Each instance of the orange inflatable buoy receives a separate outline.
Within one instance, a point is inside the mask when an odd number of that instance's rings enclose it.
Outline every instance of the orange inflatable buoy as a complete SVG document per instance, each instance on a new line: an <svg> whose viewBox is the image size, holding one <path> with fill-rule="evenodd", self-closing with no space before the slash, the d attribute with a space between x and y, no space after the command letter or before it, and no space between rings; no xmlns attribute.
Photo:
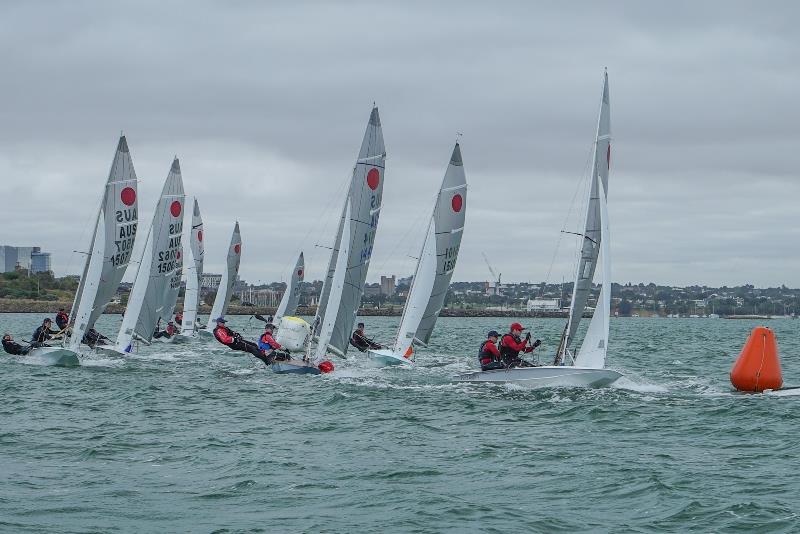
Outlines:
<svg viewBox="0 0 800 534"><path fill-rule="evenodd" d="M751 333L744 346L730 373L731 384L738 390L752 392L761 392L767 389L779 389L783 383L776 338L772 330L766 327L761 326L755 328Z"/></svg>

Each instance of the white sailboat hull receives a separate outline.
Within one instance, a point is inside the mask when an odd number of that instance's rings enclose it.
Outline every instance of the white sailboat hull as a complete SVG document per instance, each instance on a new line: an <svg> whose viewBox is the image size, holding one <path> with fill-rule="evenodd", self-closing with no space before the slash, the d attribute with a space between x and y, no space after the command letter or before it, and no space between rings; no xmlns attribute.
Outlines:
<svg viewBox="0 0 800 534"><path fill-rule="evenodd" d="M406 365L413 366L413 362L409 359L395 353L389 349L379 349L375 350L368 350L367 353L370 363L376 366L385 366Z"/></svg>
<svg viewBox="0 0 800 534"><path fill-rule="evenodd" d="M561 387L582 387L595 388L608 386L621 377L619 372L608 369L587 368L568 366L543 366L535 367L518 368L471 372L458 375L457 380L462 382L485 383L511 383L530 388Z"/></svg>
<svg viewBox="0 0 800 534"><path fill-rule="evenodd" d="M278 374L313 374L317 375L321 373L320 369L310 362L306 362L301 360L288 360L284 361L277 361L271 364L271 369Z"/></svg>
<svg viewBox="0 0 800 534"><path fill-rule="evenodd" d="M79 362L78 353L69 349L61 347L40 347L32 349L28 354L26 358L35 359L47 366L78 366Z"/></svg>

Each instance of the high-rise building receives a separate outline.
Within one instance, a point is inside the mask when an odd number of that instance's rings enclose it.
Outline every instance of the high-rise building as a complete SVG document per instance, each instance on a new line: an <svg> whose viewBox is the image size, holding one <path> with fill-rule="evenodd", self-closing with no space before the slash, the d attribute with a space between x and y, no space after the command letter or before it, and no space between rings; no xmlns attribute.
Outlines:
<svg viewBox="0 0 800 534"><path fill-rule="evenodd" d="M387 296L393 296L396 291L396 279L394 275L390 276L392 277L381 276L380 282L381 294Z"/></svg>
<svg viewBox="0 0 800 534"><path fill-rule="evenodd" d="M30 271L31 273L50 272L52 271L51 266L51 254L48 252L35 251L31 253ZM37 250L39 247L35 247Z"/></svg>
<svg viewBox="0 0 800 534"><path fill-rule="evenodd" d="M19 269L29 270L32 272L42 272L51 270L50 253L42 252L40 247L19 247L4 245L0 247L0 272L12 272Z"/></svg>

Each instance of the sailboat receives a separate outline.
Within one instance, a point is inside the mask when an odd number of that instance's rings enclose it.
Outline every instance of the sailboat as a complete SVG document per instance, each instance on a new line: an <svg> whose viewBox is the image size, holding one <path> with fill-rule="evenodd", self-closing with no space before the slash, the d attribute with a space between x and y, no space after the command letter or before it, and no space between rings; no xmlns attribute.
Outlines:
<svg viewBox="0 0 800 534"><path fill-rule="evenodd" d="M225 265L206 329L201 332L207 335L212 335L216 324L215 322L218 317L224 316L227 312L235 283L237 279L240 265L242 244L238 220L234 228L227 253Z"/></svg>
<svg viewBox="0 0 800 534"><path fill-rule="evenodd" d="M155 330L160 320L168 320L174 307L173 294L177 299L176 283L179 287L181 267L183 222L183 210L185 198L179 162L177 156L173 161L155 209L151 226L148 232L137 272L114 351L123 354L132 352L134 339L147 344L151 342Z"/></svg>
<svg viewBox="0 0 800 534"><path fill-rule="evenodd" d="M395 340L391 348L368 350L368 356L372 362L381 365L412 364L415 345L427 346L445 299L456 263L464 228L466 209L466 195L467 187L460 146L456 143L438 193L436 203L428 225L425 238Z"/></svg>
<svg viewBox="0 0 800 534"><path fill-rule="evenodd" d="M547 366L515 368L467 373L459 376L459 380L470 382L508 382L530 387L574 386L583 387L602 387L612 383L622 376L619 372L604 368L608 348L611 286L610 272L609 227L607 207L607 195L611 148L610 111L608 76L606 71L603 80L603 90L594 149L593 166L583 232L579 234L582 238L581 254L577 264L570 311L553 364ZM591 289L598 261L600 262L600 292L597 305L582 343L576 354L572 349L576 335Z"/></svg>
<svg viewBox="0 0 800 534"><path fill-rule="evenodd" d="M200 288L202 278L204 255L203 232L203 224L198 202L195 197L193 205L191 224L189 231L189 241L190 245L187 251L190 256L188 263L189 267L186 271L186 287L184 299L183 316L181 327L181 332L174 337L175 342L183 342L195 336L199 324L197 320L199 304Z"/></svg>
<svg viewBox="0 0 800 534"><path fill-rule="evenodd" d="M51 365L77 365L82 341L86 332L92 328L114 295L129 263L136 235L138 219L137 179L126 138L123 134L119 139L109 174L99 206L94 229L81 278L70 313L71 337L59 346L43 347L36 348L29 352L29 357L36 357Z"/></svg>
<svg viewBox="0 0 800 534"><path fill-rule="evenodd" d="M316 337L316 347L311 344L311 327L305 321L306 339L304 360L274 362L271 367L276 373L305 373L320 374L318 364L324 361L328 354L344 357L347 351L350 337L362 296L371 256L381 208L386 156L378 108L373 106L344 203L313 327L313 333ZM288 317L284 317L278 332L277 342L288 346L287 336L297 337L302 332L299 323L291 329L283 327Z"/></svg>
<svg viewBox="0 0 800 534"><path fill-rule="evenodd" d="M290 280L273 317L273 323L278 324L284 316L294 316L298 307L301 289L301 285L304 279L305 266L303 253L301 252L296 263Z"/></svg>

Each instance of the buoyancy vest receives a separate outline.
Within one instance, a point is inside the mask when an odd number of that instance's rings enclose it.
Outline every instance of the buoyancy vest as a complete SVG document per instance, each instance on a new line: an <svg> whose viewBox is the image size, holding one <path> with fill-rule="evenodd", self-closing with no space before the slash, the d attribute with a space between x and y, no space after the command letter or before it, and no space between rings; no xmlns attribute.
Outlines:
<svg viewBox="0 0 800 534"><path fill-rule="evenodd" d="M231 330L224 326L217 326L214 330L214 335L217 340L222 344L229 345L233 343L234 339L233 334Z"/></svg>
<svg viewBox="0 0 800 534"><path fill-rule="evenodd" d="M494 360L495 356L494 354L486 350L486 345L491 341L487 339L482 342L478 350L478 358L481 364L485 364L490 362Z"/></svg>
<svg viewBox="0 0 800 534"><path fill-rule="evenodd" d="M515 359L519 357L519 350L515 350L503 343L501 339L500 348L499 347L500 353L503 360L510 359ZM506 337L510 337L517 343L521 343L522 339L518 336L514 335L510 333L508 333L503 336L503 341Z"/></svg>

